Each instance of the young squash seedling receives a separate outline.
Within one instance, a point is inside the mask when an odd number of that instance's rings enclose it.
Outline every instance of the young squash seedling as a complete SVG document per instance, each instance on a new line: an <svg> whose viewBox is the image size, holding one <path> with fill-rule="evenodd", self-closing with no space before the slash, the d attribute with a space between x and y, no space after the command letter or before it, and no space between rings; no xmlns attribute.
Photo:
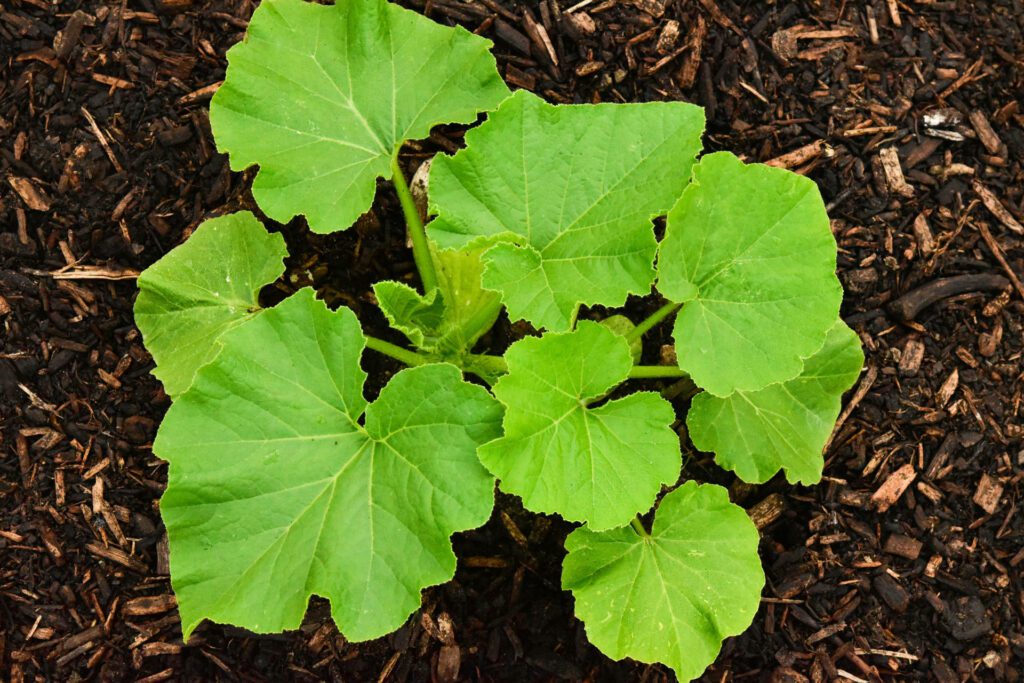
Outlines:
<svg viewBox="0 0 1024 683"><path fill-rule="evenodd" d="M783 469L790 482L814 483L822 476L822 453L846 391L863 366L858 337L837 318L842 292L835 274L836 246L818 189L809 179L718 152L700 157L703 110L681 102L552 106L523 90L511 95L498 75L488 41L380 0L341 0L329 7L297 0L262 0L243 42L230 50L227 77L211 104L212 131L235 171L259 165L252 192L263 212L281 222L302 214L316 233L344 229L372 206L377 178L392 179L406 219L423 290L389 280L373 287L382 311L411 349L367 336L352 310L329 310L307 287L268 310L259 306L258 291L284 273L285 242L246 211L212 219L141 275L135 317L172 403L153 448L170 465L168 487L160 503L171 549L171 573L186 640L204 618L265 633L297 628L312 594L326 597L342 634L356 642L395 631L418 608L422 589L451 579L456 563L449 537L484 524L492 512L495 482L530 509L582 524L567 537L563 579L592 642L611 657L665 663L683 679L695 678L715 659L724 638L742 632L754 618L763 584L756 528L723 487L682 479L676 406L656 391L659 380L691 381L699 390L685 419L692 442L746 482L763 483ZM424 226L398 160L400 147L442 123L472 123L485 111L487 121L467 132L464 150L435 158L429 175L429 223ZM475 346L504 310L542 332L516 341L501 356L478 353ZM364 397L361 358L366 348L411 366L395 374L371 404ZM619 315L600 321L579 319L584 306L622 307L629 295L663 297L664 305L635 325ZM643 335L673 318L677 365L639 365ZM658 243L652 220L665 216L664 238ZM650 530L640 519L657 504Z"/></svg>

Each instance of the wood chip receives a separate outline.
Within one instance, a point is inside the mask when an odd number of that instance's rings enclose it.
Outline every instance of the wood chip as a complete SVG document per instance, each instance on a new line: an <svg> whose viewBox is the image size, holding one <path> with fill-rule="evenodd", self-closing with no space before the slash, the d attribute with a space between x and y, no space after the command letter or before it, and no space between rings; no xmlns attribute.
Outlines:
<svg viewBox="0 0 1024 683"><path fill-rule="evenodd" d="M908 340L902 350L898 368L901 376L912 377L916 375L924 358L925 352L925 344L919 339L915 337Z"/></svg>
<svg viewBox="0 0 1024 683"><path fill-rule="evenodd" d="M937 408L944 408L949 402L959 385L959 374L958 369L954 368L947 378L936 393L935 401Z"/></svg>
<svg viewBox="0 0 1024 683"><path fill-rule="evenodd" d="M922 255L927 256L933 253L935 249L935 243L933 235L927 220L926 216L922 213L915 218L913 225L913 231L919 249Z"/></svg>
<svg viewBox="0 0 1024 683"><path fill-rule="evenodd" d="M145 575L149 573L148 567L137 559L118 549L106 547L96 542L86 544L86 549L93 554L97 556L119 564L129 569Z"/></svg>
<svg viewBox="0 0 1024 683"><path fill-rule="evenodd" d="M210 99L213 96L223 83L223 81L218 81L196 90L181 97L175 103L180 106L185 106Z"/></svg>
<svg viewBox="0 0 1024 683"><path fill-rule="evenodd" d="M1009 212L989 189L978 180L972 181L972 188L981 200L984 205L1003 225L1015 233L1024 235L1024 226L1012 215Z"/></svg>
<svg viewBox="0 0 1024 683"><path fill-rule="evenodd" d="M898 613L902 613L906 611L910 603L910 597L906 590L898 581L887 573L882 573L875 577L872 582L875 591L892 610Z"/></svg>
<svg viewBox="0 0 1024 683"><path fill-rule="evenodd" d="M10 175L7 178L10 185L29 209L37 211L49 211L52 203L49 197L30 180L16 176Z"/></svg>
<svg viewBox="0 0 1024 683"><path fill-rule="evenodd" d="M892 534L888 538L883 549L885 553L898 556L903 557L909 560L916 560L919 556L924 543L903 534Z"/></svg>
<svg viewBox="0 0 1024 683"><path fill-rule="evenodd" d="M979 110L974 110L969 115L969 119L979 139L988 151L993 155L1000 154L1005 151L1005 147L1002 141L992 127L985 114Z"/></svg>
<svg viewBox="0 0 1024 683"><path fill-rule="evenodd" d="M898 153L896 147L888 147L880 150L877 159L883 173L886 185L890 192L906 197L912 197L914 193L914 188L907 183L898 157Z"/></svg>
<svg viewBox="0 0 1024 683"><path fill-rule="evenodd" d="M664 25L657 39L655 49L661 54L667 54L675 48L680 34L680 25L678 21L674 20L669 20Z"/></svg>
<svg viewBox="0 0 1024 683"><path fill-rule="evenodd" d="M765 165L789 169L795 168L820 157L830 158L835 156L835 150L823 140L819 139L811 143L769 160L765 162Z"/></svg>
<svg viewBox="0 0 1024 683"><path fill-rule="evenodd" d="M983 474L973 497L973 501L987 513L991 515L996 513L999 507L999 503L1004 490L1004 485L997 479L985 473Z"/></svg>
<svg viewBox="0 0 1024 683"><path fill-rule="evenodd" d="M164 594L164 595L136 597L128 600L124 605L122 613L127 616L143 616L163 613L174 609L177 605L176 600L173 594Z"/></svg>
<svg viewBox="0 0 1024 683"><path fill-rule="evenodd" d="M898 500L918 476L912 464L908 463L892 473L871 497L871 503L880 513L885 512Z"/></svg>
<svg viewBox="0 0 1024 683"><path fill-rule="evenodd" d="M772 493L749 509L748 514L758 529L762 530L780 518L786 507L785 499L778 493Z"/></svg>
<svg viewBox="0 0 1024 683"><path fill-rule="evenodd" d="M976 226L979 232L1001 267L1010 279L1022 299L1024 299L1024 287L1015 270L1011 267L1006 258L1001 247L984 223L980 222Z"/></svg>

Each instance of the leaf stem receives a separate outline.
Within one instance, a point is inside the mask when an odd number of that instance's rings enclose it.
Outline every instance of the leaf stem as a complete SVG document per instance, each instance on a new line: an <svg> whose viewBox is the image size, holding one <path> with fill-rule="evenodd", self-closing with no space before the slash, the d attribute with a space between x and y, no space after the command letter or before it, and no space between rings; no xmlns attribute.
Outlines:
<svg viewBox="0 0 1024 683"><path fill-rule="evenodd" d="M371 336L365 336L366 347L400 361L411 367L435 361L427 356ZM503 357L483 354L470 354L464 357L469 361L462 369L468 371L482 370L494 376L508 373L507 363ZM676 367L668 366L635 366L630 370L629 379L659 379L688 378L688 374Z"/></svg>
<svg viewBox="0 0 1024 683"><path fill-rule="evenodd" d="M366 347L375 351L393 358L409 366L416 366L431 362L429 358L413 351L408 350L386 341L370 336L365 336Z"/></svg>
<svg viewBox="0 0 1024 683"><path fill-rule="evenodd" d="M639 338L655 326L677 311L683 305L678 303L669 302L658 309L647 318L640 323L624 337L628 341L632 341Z"/></svg>
<svg viewBox="0 0 1024 683"><path fill-rule="evenodd" d="M630 522L631 526L638 535L642 537L647 537L650 535L646 529L645 529L639 516L633 518Z"/></svg>
<svg viewBox="0 0 1024 683"><path fill-rule="evenodd" d="M630 370L629 379L648 379L671 378L685 378L689 377L688 373L676 367L670 366L650 366L636 365Z"/></svg>
<svg viewBox="0 0 1024 683"><path fill-rule="evenodd" d="M402 208L407 224L408 233L413 245L413 256L426 294L438 287L438 281L435 266L426 235L424 226L406 180L397 153L392 159L392 180Z"/></svg>
<svg viewBox="0 0 1024 683"><path fill-rule="evenodd" d="M481 354L472 354L467 357L470 359L470 368L475 368L487 371L495 375L508 373L507 364L504 358L500 356L487 355Z"/></svg>

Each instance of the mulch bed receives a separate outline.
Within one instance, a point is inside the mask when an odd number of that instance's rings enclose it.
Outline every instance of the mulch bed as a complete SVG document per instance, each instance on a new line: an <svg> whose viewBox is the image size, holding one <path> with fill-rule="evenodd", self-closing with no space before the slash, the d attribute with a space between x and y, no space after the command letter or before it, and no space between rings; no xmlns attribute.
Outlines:
<svg viewBox="0 0 1024 683"><path fill-rule="evenodd" d="M585 0L580 3L431 0L416 7L440 22L456 22L492 38L505 79L556 102L690 100L708 108L707 146L785 165L817 180L829 204L847 296L843 315L863 337L868 365L827 453L826 479L817 487L737 486L700 453L690 453L693 476L728 483L761 524L768 584L762 608L748 633L727 642L707 681L1019 680L1024 666L1024 515L1020 512L1024 463L1024 290L1013 274L1024 277L1024 3L956 0L749 2L726 0ZM0 657L0 679L21 680L659 681L672 679L664 667L610 662L589 645L558 580L567 524L524 512L514 499L502 496L489 525L455 538L460 563L455 582L426 591L424 609L396 634L372 643L349 644L335 630L324 602L315 600L301 631L259 637L208 623L184 646L168 581L166 543L157 508L167 469L149 448L167 403L132 321L133 276L182 240L204 217L252 205L248 174L232 174L212 142L205 108L225 69L224 51L242 36L253 2L176 0L95 3L0 0ZM299 221L281 227L292 250L288 274L267 298L313 283L331 303L346 303L382 335L383 321L367 302L370 282L414 275L394 197L384 185L375 210L347 233L313 238ZM458 147L462 131L445 129L407 150L411 159Z"/></svg>

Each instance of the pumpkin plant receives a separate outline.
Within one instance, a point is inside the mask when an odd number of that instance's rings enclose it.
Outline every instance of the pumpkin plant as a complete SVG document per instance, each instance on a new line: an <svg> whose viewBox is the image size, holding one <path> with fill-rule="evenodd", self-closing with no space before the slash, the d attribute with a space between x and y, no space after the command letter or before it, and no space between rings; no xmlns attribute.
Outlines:
<svg viewBox="0 0 1024 683"><path fill-rule="evenodd" d="M213 134L236 171L259 165L252 194L265 215L282 222L302 214L315 233L345 229L372 206L378 178L392 180L404 213L422 289L391 281L375 284L376 299L391 325L410 342L403 347L366 334L351 309L330 310L306 287L272 308L261 308L258 293L284 273L285 242L246 211L213 218L142 274L134 312L171 403L152 449L169 463L169 484L160 504L170 543L171 575L186 639L204 618L266 633L299 627L311 594L327 597L340 632L353 641L376 638L399 628L420 605L422 589L451 579L456 565L450 536L482 525L493 511L495 482L530 509L581 524L567 539L563 579L592 642L611 657L665 663L683 679L696 678L715 657L724 638L744 631L757 611L763 579L754 524L721 487L684 479L676 405L657 391L659 381L691 381L697 390L685 419L690 440L747 483L763 483L783 469L790 482L815 483L822 475L824 445L863 360L857 336L837 318L843 293L835 274L836 246L818 189L807 178L719 153L700 156L703 110L685 102L553 106L523 90L511 95L498 74L487 40L380 0L340 0L333 6L294 0L263 0L243 41L229 51L227 77L210 105ZM425 227L400 165L399 149L442 123L473 124L482 112L487 120L467 133L464 150L435 158L429 175L429 221ZM501 356L479 353L476 344L503 311L539 331L513 342ZM361 359L368 348L404 363L371 404L364 396ZM644 334L672 318L677 364L639 365ZM663 305L643 321L582 319L592 307L621 308L629 295L660 297ZM659 243L652 219L664 216L666 229ZM656 506L649 529L641 519Z"/></svg>

